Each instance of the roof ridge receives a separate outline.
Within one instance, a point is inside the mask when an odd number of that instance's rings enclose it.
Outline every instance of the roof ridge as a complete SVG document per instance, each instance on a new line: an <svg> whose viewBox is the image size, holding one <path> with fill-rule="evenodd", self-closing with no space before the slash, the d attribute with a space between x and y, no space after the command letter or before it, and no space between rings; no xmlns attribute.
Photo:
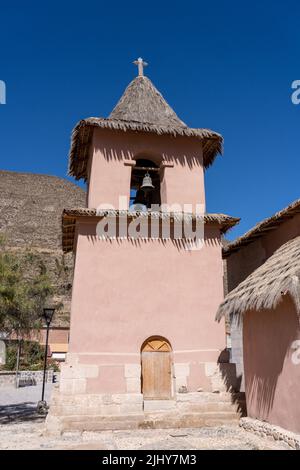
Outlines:
<svg viewBox="0 0 300 470"><path fill-rule="evenodd" d="M263 235L267 229L269 230L271 226L275 229L279 224L283 222L285 218L293 217L296 213L300 213L300 199L297 199L287 206L274 214L266 218L259 222L253 227L244 234L236 239L225 247L223 249L224 256L228 256L231 252L236 251L239 247L244 245L250 243L256 239L259 234Z"/></svg>

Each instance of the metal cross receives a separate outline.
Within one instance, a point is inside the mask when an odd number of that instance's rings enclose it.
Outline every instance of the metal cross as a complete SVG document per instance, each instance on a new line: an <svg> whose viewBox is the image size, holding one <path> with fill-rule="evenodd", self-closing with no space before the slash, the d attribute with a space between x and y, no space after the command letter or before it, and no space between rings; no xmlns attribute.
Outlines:
<svg viewBox="0 0 300 470"><path fill-rule="evenodd" d="M139 76L143 76L144 74L144 70L142 69L148 65L148 63L144 62L142 58L140 57L132 63L134 63L134 64L138 66L138 74Z"/></svg>

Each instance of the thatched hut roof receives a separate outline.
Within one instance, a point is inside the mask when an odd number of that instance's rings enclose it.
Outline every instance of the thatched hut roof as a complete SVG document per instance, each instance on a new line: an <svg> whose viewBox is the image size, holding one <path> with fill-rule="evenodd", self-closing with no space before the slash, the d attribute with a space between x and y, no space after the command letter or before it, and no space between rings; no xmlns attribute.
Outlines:
<svg viewBox="0 0 300 470"><path fill-rule="evenodd" d="M69 175L73 176L77 179L83 178L87 179L87 164L89 153L89 149L94 128L109 129L113 131L154 133L160 135L164 134L171 135L175 137L179 136L194 137L202 141L204 165L205 168L212 164L216 156L222 152L223 139L221 135L208 129L194 129L190 128L182 121L179 118L148 78L144 76L138 76L130 83L119 101L108 118L93 117L82 120L76 125L72 133L71 146L69 158Z"/></svg>
<svg viewBox="0 0 300 470"><path fill-rule="evenodd" d="M146 76L137 76L127 87L124 93L111 113L109 117L110 119L131 122L136 122L148 124L153 124L158 126L175 127L175 128L180 127L187 128L186 124L182 121L179 118L160 93Z"/></svg>
<svg viewBox="0 0 300 470"><path fill-rule="evenodd" d="M80 208L73 209L66 209L63 211L62 222L62 241L63 251L66 253L73 250L74 246L74 237L75 233L76 219L82 217L98 217L99 219L105 217L113 217L115 216L120 217L125 216L129 219L133 219L138 217L155 218L163 219L170 218L179 219L183 217L182 213L166 212L136 212L124 210L107 210L97 211L96 209ZM188 214L184 214L184 217L190 220L201 219L206 224L217 224L220 228L220 232L223 234L239 222L240 219L223 214L206 214L202 215Z"/></svg>
<svg viewBox="0 0 300 470"><path fill-rule="evenodd" d="M223 248L223 257L225 258L232 254L243 246L248 244L254 241L258 238L262 236L266 233L275 229L282 223L300 213L300 198L291 204L287 207L278 212L272 216L263 220L256 225L242 236L233 241Z"/></svg>
<svg viewBox="0 0 300 470"><path fill-rule="evenodd" d="M225 297L225 299L219 308L216 317L218 321L224 316L239 316L250 310L270 309L275 308L282 298L282 296L288 293L294 300L297 312L300 316L300 235L283 245L262 265L258 268Z"/></svg>

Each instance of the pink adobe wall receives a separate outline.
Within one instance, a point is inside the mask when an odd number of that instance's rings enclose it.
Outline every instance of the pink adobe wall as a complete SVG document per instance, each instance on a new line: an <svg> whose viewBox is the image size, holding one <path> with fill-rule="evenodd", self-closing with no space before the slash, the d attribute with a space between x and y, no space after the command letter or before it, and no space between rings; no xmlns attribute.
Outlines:
<svg viewBox="0 0 300 470"><path fill-rule="evenodd" d="M69 352L80 355L80 361L86 364L100 364L108 368L107 375L113 366L115 375L111 392L120 393L124 391L124 371L118 375L118 366L127 363L140 363L140 348L145 339L153 335L159 335L167 338L172 345L174 362L191 364L191 373L189 379L190 390L195 392L199 386L205 389L208 385L204 370L204 362L212 362L216 363L221 350L225 348L225 338L224 325L216 323L214 319L217 308L223 297L221 248L218 227L205 228L205 246L199 251L187 251L171 241L153 240L140 241L120 240L103 241L95 237L97 219L79 219L76 261L73 286L70 341ZM103 391L103 387L110 387L110 383L103 383L103 374L99 373L99 378L89 380L87 392Z"/></svg>
<svg viewBox="0 0 300 470"><path fill-rule="evenodd" d="M204 178L202 162L202 144L198 139L179 137L152 135L148 133L120 132L95 129L93 137L90 161L90 175L88 199L88 207L97 208L99 204L108 203L117 208L119 195L126 195L129 199L131 173L132 167L124 165L125 160L133 160L137 157L150 158L158 164L162 162L174 164L172 168L167 167L163 171L163 179L161 183L161 194L163 203L171 204L175 203L186 204L205 204Z"/></svg>
<svg viewBox="0 0 300 470"><path fill-rule="evenodd" d="M298 433L300 432L300 408L299 404L300 388L300 364L293 364L292 357L296 350L290 347L295 340L300 340L300 328L294 305L291 299L287 294L275 310L248 311L244 319L243 339L244 349L245 384L248 415L253 418L260 419Z"/></svg>
<svg viewBox="0 0 300 470"><path fill-rule="evenodd" d="M237 252L232 253L229 257L225 259L228 283L228 291L232 290L250 274L267 260L281 245L294 238L300 235L300 213L292 218L286 220L275 229L265 234L253 242L240 248Z"/></svg>
<svg viewBox="0 0 300 470"><path fill-rule="evenodd" d="M276 229L267 234L263 239L262 242L266 254L266 258L269 258L274 252L278 248L289 240L294 238L300 235L300 214L297 214L292 218L285 221Z"/></svg>

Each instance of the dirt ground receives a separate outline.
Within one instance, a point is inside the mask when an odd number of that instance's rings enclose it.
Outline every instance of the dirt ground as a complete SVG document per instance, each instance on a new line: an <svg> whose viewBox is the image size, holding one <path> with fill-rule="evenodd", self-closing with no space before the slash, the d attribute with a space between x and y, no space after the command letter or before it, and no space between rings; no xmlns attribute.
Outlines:
<svg viewBox="0 0 300 470"><path fill-rule="evenodd" d="M51 437L43 435L44 427L44 418L36 413L36 404L41 394L41 386L19 388L18 390L13 387L0 388L0 449L14 450L21 449L68 449L129 450L139 449L148 450L188 450L205 449L228 450L289 450L287 445L269 438L264 438L244 430L237 425L199 428L195 429L157 429L120 431L86 432L67 432L58 437ZM48 386L46 392L46 399L50 398L51 386Z"/></svg>

